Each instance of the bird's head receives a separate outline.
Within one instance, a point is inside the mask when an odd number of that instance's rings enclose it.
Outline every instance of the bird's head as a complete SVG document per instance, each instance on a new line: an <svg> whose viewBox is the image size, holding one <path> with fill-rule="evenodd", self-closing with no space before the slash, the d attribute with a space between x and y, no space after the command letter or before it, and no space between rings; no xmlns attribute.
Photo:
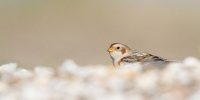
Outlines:
<svg viewBox="0 0 200 100"><path fill-rule="evenodd" d="M113 45L112 43L107 51L111 54L109 55L113 58L111 59L120 59L126 56L127 56L131 55L132 51L129 47L123 44L119 43L113 43Z"/></svg>

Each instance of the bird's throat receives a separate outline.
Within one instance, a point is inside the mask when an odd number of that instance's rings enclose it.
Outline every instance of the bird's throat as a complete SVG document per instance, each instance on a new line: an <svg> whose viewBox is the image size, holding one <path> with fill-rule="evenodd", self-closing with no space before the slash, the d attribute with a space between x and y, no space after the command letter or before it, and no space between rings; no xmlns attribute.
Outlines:
<svg viewBox="0 0 200 100"><path fill-rule="evenodd" d="M113 62L115 67L119 67L120 66L122 61L123 61L123 58L119 58L121 59L114 59Z"/></svg>

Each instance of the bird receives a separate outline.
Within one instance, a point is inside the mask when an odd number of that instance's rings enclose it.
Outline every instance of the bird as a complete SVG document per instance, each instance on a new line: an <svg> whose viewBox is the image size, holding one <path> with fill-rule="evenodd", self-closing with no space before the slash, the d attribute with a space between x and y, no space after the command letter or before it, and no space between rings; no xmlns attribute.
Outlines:
<svg viewBox="0 0 200 100"><path fill-rule="evenodd" d="M152 54L148 53L144 51L138 50L133 50L126 45L121 43L113 43L113 45L112 43L107 51L109 52L109 53L113 61L113 65L116 67L122 67L128 65L133 65L137 63L137 64L146 65L144 66L150 65L154 65L161 66L166 65L172 62L176 62L177 61L173 61L157 56L156 56Z"/></svg>

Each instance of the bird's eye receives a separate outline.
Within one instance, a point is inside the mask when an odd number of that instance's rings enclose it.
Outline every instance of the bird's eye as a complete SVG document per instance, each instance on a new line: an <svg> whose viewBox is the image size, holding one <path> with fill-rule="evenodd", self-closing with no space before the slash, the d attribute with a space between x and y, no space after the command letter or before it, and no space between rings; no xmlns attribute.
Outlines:
<svg viewBox="0 0 200 100"><path fill-rule="evenodd" d="M120 47L117 47L117 49L120 49Z"/></svg>

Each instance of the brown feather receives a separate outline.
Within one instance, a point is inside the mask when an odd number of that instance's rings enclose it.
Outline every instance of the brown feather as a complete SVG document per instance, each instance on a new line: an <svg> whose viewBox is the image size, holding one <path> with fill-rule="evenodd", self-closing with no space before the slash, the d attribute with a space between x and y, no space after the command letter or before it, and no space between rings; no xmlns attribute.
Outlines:
<svg viewBox="0 0 200 100"><path fill-rule="evenodd" d="M169 62L169 60L156 56L153 55L146 52L140 51L136 51L138 52L134 51L132 56L128 56L123 58L123 61L126 62L139 62L143 63L148 62L153 62L157 61L162 62Z"/></svg>
<svg viewBox="0 0 200 100"><path fill-rule="evenodd" d="M121 51L122 55L126 53L126 52L125 48L122 48Z"/></svg>
<svg viewBox="0 0 200 100"><path fill-rule="evenodd" d="M124 59L122 59L124 58L120 59L117 63L119 67L122 61L123 62Z"/></svg>

